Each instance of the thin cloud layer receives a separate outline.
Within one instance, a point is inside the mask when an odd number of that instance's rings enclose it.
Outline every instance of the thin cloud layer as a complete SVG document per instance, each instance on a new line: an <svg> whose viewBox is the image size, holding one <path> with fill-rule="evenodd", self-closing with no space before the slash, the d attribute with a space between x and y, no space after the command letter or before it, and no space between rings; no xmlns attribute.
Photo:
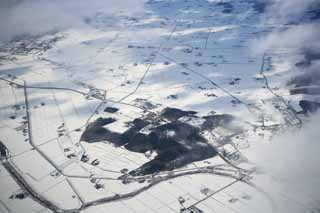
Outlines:
<svg viewBox="0 0 320 213"><path fill-rule="evenodd" d="M290 49L294 51L304 49L311 48L318 48L320 45L320 25L319 21L310 19L310 11L315 10L319 10L320 6L319 1L315 0L266 0L268 7L266 11L267 16L273 23L283 25L283 27L276 30L271 33L265 37L257 39L253 43L253 49L258 53L265 52L271 49ZM264 23L267 20L263 20Z"/></svg>
<svg viewBox="0 0 320 213"><path fill-rule="evenodd" d="M0 26L1 32L0 37L0 41L7 41L15 37L23 34L36 35L52 31L63 30L69 28L86 27L86 23L84 21L84 17L88 17L100 12L108 14L121 11L127 14L134 13L143 10L143 0L118 1L114 0L93 0L89 2L84 0L70 0L66 1L62 0L53 0L55 1L47 0L5 0L0 2Z"/></svg>
<svg viewBox="0 0 320 213"><path fill-rule="evenodd" d="M311 122L305 122L302 128L293 132L289 132L281 136L276 136L271 143L258 148L250 160L254 162L268 174L288 186L288 194L297 200L304 199L304 203L313 204L307 207L311 207L320 208L319 203L320 191L319 182L320 171L319 167L320 161L319 152L320 148L320 144L319 140L320 136L319 126L320 118L320 113L312 116ZM253 48L256 53L270 52L282 49L301 61L293 61L296 63L303 61L305 66L293 66L292 75L298 71L297 82L301 79L312 79L307 86L314 86L319 84L320 69L320 65L319 61L320 57L320 25L319 20L308 17L310 9L319 8L319 1L313 0L273 0L271 5L267 10L267 17L284 24L284 25L266 36L253 42ZM270 191L277 191L276 186L273 190L267 183L264 187ZM286 213L292 212L290 206L286 206L287 211L283 211ZM306 55L311 53L312 51L312 57Z"/></svg>
<svg viewBox="0 0 320 213"><path fill-rule="evenodd" d="M294 52L298 52L304 49L315 48L319 48L320 46L319 38L320 38L320 23L308 23L301 25L293 26L283 31L276 31L263 38L257 39L253 44L254 50L259 53L265 52L269 50L278 49L287 49Z"/></svg>
<svg viewBox="0 0 320 213"><path fill-rule="evenodd" d="M260 145L255 152L253 157L251 157L251 161L255 162L258 165L259 169L273 177L278 181L288 186L291 191L286 192L296 198L302 199L300 200L314 205L309 207L315 207L320 208L319 204L320 192L320 171L319 167L320 163L320 159L319 155L320 145L319 141L320 135L319 126L320 114L318 113L299 131L289 132L280 136L275 138L272 142L268 144ZM277 188L270 189L268 185L268 191L277 191Z"/></svg>

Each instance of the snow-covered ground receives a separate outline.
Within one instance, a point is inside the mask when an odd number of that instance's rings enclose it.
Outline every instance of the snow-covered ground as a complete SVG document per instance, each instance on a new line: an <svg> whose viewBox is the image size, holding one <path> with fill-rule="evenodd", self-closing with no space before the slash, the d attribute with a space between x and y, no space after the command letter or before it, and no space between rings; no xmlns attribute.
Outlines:
<svg viewBox="0 0 320 213"><path fill-rule="evenodd" d="M150 0L144 3L143 9L133 13L116 8L105 13L101 12L87 18L86 27L72 26L54 33L29 37L13 42L2 43L0 51L0 140L9 150L8 159L3 159L3 163L11 165L38 195L54 204L60 211L77 210L84 212L177 212L184 208L189 209L195 208L202 212L319 212L319 193L311 194L260 168L257 155L259 150L283 132L296 131L307 118L295 112L301 110L298 103L302 96L290 94L287 83L292 77L295 54L288 49L282 50L275 48L262 52L253 51L252 42L276 29L285 29L284 23L268 22L269 15L258 10L255 1L175 0ZM137 153L107 141L89 142L83 141L81 135L91 123L100 118L113 118L117 121L103 127L113 132L123 133L133 120L150 116L159 117L163 109L168 108L197 111L198 118L179 118L197 127L204 121L199 116L231 114L237 121L228 127L220 126L210 131L202 132L202 136L219 151L219 155L199 161L195 161L173 170L137 177L125 184L119 177L127 173L123 169L133 171L156 157L156 153ZM24 187L18 185L2 164L0 170L0 212L51 212L36 201L30 193L23 199L9 197L23 192ZM118 108L116 112L105 112L106 107ZM141 131L145 133L150 132L151 127L146 126ZM241 126L241 131L233 135L235 127ZM185 171L200 172L191 174ZM313 179L315 186L319 181Z"/></svg>

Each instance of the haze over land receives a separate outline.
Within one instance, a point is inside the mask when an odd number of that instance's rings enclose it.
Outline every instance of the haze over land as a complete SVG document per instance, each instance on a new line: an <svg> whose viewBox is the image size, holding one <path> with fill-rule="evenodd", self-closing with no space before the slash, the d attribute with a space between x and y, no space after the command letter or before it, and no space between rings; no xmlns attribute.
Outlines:
<svg viewBox="0 0 320 213"><path fill-rule="evenodd" d="M320 3L316 0L134 0L127 1L78 0L2 0L0 4L0 142L1 163L0 170L0 212L199 212L245 212L314 213L320 211L319 153L320 63Z"/></svg>

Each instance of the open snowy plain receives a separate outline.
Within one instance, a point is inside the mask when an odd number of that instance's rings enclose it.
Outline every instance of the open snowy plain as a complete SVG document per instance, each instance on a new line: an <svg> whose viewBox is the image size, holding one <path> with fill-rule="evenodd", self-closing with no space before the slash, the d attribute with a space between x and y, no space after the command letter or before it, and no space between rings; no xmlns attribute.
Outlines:
<svg viewBox="0 0 320 213"><path fill-rule="evenodd" d="M296 28L299 24L270 12L272 8L269 1L241 0L134 0L126 5L125 1L103 1L104 7L96 8L90 13L74 17L83 20L78 24L17 36L9 41L2 40L0 48L0 146L1 156L0 177L0 212L6 213L45 212L83 212L102 213L109 212L136 213L202 212L299 213L304 212L315 213L320 211L318 144L312 143L318 136L316 115L308 115L308 111L316 111L319 91L316 84L310 86L315 89L306 94L292 89L301 86L291 82L298 71L297 67L319 65L320 53L314 53L312 61L303 61L304 55L296 48L291 47L284 37L283 44L264 46L276 32L280 34ZM312 110L303 108L302 99L312 102ZM57 13L57 24L62 20L70 23L70 16L64 17ZM27 4L34 5L36 1L24 1L20 5L21 11ZM20 11L10 4L6 10Z"/></svg>

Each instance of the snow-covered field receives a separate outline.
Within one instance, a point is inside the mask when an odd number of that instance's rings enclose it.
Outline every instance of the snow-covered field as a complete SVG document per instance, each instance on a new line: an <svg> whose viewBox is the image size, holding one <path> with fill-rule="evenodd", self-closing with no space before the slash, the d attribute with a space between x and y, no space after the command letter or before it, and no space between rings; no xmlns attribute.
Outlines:
<svg viewBox="0 0 320 213"><path fill-rule="evenodd" d="M289 49L271 48L263 52L255 51L253 43L273 31L290 28L259 9L258 1L214 0L150 0L143 3L143 9L135 12L115 8L105 13L101 12L86 18L86 27L76 26L38 36L24 37L20 40L2 43L0 47L0 142L6 146L9 153L2 160L0 171L0 212L148 212L298 212L319 212L319 193L311 194L282 177L270 172L257 160L263 147L283 132L296 132L309 118L295 112L302 111L299 105L302 95L290 95L290 86L286 83L292 78L295 61L299 55ZM182 166L177 166L170 170L135 176L129 174L157 157L157 151L136 152L107 140L85 141L83 135L95 121L101 118L111 118L116 121L101 127L115 134L127 131L135 119L155 119L158 125L167 124L170 119L162 119L162 113L167 108L175 108L186 111L196 111L196 117L182 117L177 120L199 128L207 116L228 114L235 117L234 123L220 126L201 132L201 136L219 153L215 156L193 161ZM28 186L19 185L5 167L13 167ZM39 197L50 202L54 207L50 208L42 203L28 190L32 190ZM141 128L141 133L148 134L156 127L150 124ZM21 200L11 195L26 194ZM166 137L172 137L177 133L168 131ZM114 112L107 111L107 107L118 109ZM313 177L315 187L320 181Z"/></svg>

